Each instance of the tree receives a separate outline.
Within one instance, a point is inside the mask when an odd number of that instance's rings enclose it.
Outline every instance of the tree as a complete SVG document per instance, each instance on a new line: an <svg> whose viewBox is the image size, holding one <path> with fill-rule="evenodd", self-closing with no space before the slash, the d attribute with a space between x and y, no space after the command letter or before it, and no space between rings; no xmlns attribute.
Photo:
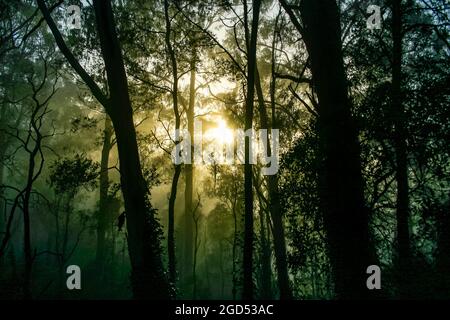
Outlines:
<svg viewBox="0 0 450 320"><path fill-rule="evenodd" d="M175 148L181 143L179 134L180 126L180 115L178 107L178 73L177 60L175 52L171 42L171 18L169 15L169 4L168 0L164 0L164 8L166 29L165 36L166 49L169 56L173 81L173 86L171 91L172 97L173 108L175 119ZM176 282L176 267L174 229L175 217L175 203L177 192L177 187L182 168L181 164L174 164L174 172L171 187L171 191L169 199L169 211L168 242L169 276L169 280L174 286Z"/></svg>
<svg viewBox="0 0 450 320"><path fill-rule="evenodd" d="M402 40L403 36L402 25L402 0L392 0L392 33L393 45L392 68L392 87L391 91L392 97L392 106L394 117L394 144L396 160L395 164L397 187L396 214L397 220L397 253L398 275L400 279L400 295L405 296L408 291L407 287L409 279L409 271L411 264L411 254L409 228L409 197L407 153L406 136L406 118L402 98Z"/></svg>
<svg viewBox="0 0 450 320"><path fill-rule="evenodd" d="M280 299L292 299L292 293L289 282L286 251L285 234L283 220L283 214L281 210L280 198L278 182L278 173L267 176L269 200L269 210L273 224L272 230L276 263L278 285L280 292ZM267 130L272 129L279 130L276 113L274 97L275 93L275 58L272 56L271 79L270 91L271 101L271 110L272 116L270 121L267 114L264 96L261 83L260 75L257 66L255 72L255 83L258 102L258 106L261 128ZM275 53L275 40L276 42L279 15L277 15L274 28L274 33L271 51L273 56ZM266 147L268 156L272 155L273 150L271 150L272 140L275 137L268 137Z"/></svg>
<svg viewBox="0 0 450 320"><path fill-rule="evenodd" d="M334 277L335 293L338 298L362 298L367 296L365 269L373 262L374 254L371 249L368 222L368 211L365 207L357 127L351 115L351 103L347 94L347 85L343 62L339 8L334 0L305 0L300 3L301 25L291 6L282 0L280 2L301 35L308 51L313 79L313 85L319 101L318 117L320 151L324 159L320 179L321 204L324 215L324 221L327 232L329 252Z"/></svg>
<svg viewBox="0 0 450 320"><path fill-rule="evenodd" d="M38 6L51 30L59 48L69 63L90 89L97 100L102 104L112 121L116 135L120 163L121 185L125 206L127 220L128 242L128 247L132 268L131 280L134 297L138 299L149 298L164 299L170 296L167 281L164 274L161 258L160 237L160 226L155 216L155 212L148 199L148 191L142 174L135 131L131 104L128 92L128 84L119 42L117 36L112 7L110 1L94 1L94 6L97 30L100 41L102 54L106 69L109 97L105 96L98 86L76 59L64 41L43 0L38 0Z"/></svg>
<svg viewBox="0 0 450 320"><path fill-rule="evenodd" d="M245 219L243 261L243 299L253 299L254 294L253 271L253 241L254 237L253 224L254 219L253 214L253 208L252 165L250 162L251 137L245 136L245 152L244 175ZM261 3L259 0L253 0L253 14L249 39L248 54L247 85L247 94L245 108L245 130L252 130L255 83L256 67L256 52L257 38L259 19L259 14ZM244 6L244 19L247 19L247 15L246 6Z"/></svg>
<svg viewBox="0 0 450 320"><path fill-rule="evenodd" d="M98 176L102 174L99 171L99 164L89 159L84 155L76 154L73 158L69 157L56 160L50 167L49 182L55 192L56 199L56 204L52 209L55 219L55 226L56 232L54 251L49 251L58 258L58 296L61 297L65 288L64 283L65 266L74 253L79 243L81 235L86 229L86 223L88 218L83 213L79 214L81 227L74 239L73 244L69 246L71 235L71 227L73 223L75 210L74 205L75 196L79 193L82 188L89 190L95 189Z"/></svg>
<svg viewBox="0 0 450 320"><path fill-rule="evenodd" d="M109 213L108 198L108 193L110 184L109 179L109 158L111 149L113 145L112 137L113 135L113 130L111 121L108 115L105 115L102 150L101 152L100 173L99 181L100 185L100 190L99 207L97 229L97 241L96 262L98 270L103 274L104 270L104 264L106 252L106 235L111 218Z"/></svg>

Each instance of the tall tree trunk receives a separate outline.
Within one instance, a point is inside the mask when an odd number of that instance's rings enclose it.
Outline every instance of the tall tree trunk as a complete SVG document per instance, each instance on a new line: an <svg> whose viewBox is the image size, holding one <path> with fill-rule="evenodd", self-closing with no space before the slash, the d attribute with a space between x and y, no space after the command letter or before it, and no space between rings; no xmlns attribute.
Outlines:
<svg viewBox="0 0 450 320"><path fill-rule="evenodd" d="M394 114L394 145L396 157L396 169L397 193L396 209L397 227L397 271L399 290L400 297L407 297L408 293L409 273L411 266L411 257L409 227L409 207L408 184L407 166L406 129L404 108L402 103L401 82L402 46L402 15L401 0L393 0L392 5L392 26L393 48L392 71L392 106Z"/></svg>
<svg viewBox="0 0 450 320"><path fill-rule="evenodd" d="M94 5L98 32L107 75L110 95L109 104L110 115L116 135L120 164L121 184L125 205L128 237L128 246L132 269L132 285L134 297L138 299L145 298L151 298L164 299L169 298L169 289L164 273L162 264L159 232L160 226L155 216L155 212L148 199L148 189L142 174L130 99L129 97L127 79L120 47L117 37L112 9L110 1L94 0Z"/></svg>
<svg viewBox="0 0 450 320"><path fill-rule="evenodd" d="M174 172L169 200L168 219L168 248L169 280L174 286L176 283L176 268L175 245L175 239L174 234L175 230L174 226L175 220L175 204L177 193L178 182L181 171L181 165L174 165ZM180 116L178 106L178 78L177 61L174 49L171 43L171 26L169 14L169 4L168 0L164 0L164 4L166 29L165 37L166 47L170 60L173 81L172 96L173 107L175 119L175 130L178 132L180 128ZM180 143L178 133L175 139L175 144Z"/></svg>
<svg viewBox="0 0 450 320"><path fill-rule="evenodd" d="M366 270L375 257L370 243L368 225L368 211L365 207L361 169L360 152L357 129L351 114L351 105L347 93L347 83L343 63L339 10L335 0L302 0L300 8L303 25L303 37L310 57L314 88L319 101L319 116L318 121L321 153L324 160L320 176L320 193L324 216L324 223L327 231L330 259L334 276L335 292L337 298L352 298L361 299L368 295Z"/></svg>
<svg viewBox="0 0 450 320"><path fill-rule="evenodd" d="M232 205L233 225L233 234L232 255L232 299L236 301L237 293L238 278L237 271L237 257L238 235L238 219L236 209L236 196L235 194Z"/></svg>
<svg viewBox="0 0 450 320"><path fill-rule="evenodd" d="M40 132L40 125L37 124L42 120L43 115L38 116L39 111L44 107L37 99L38 92L33 88L33 94L32 98L36 104L31 116L27 143L24 149L28 150L28 142L30 139L34 140L34 146L29 152L27 176L27 180L23 195L23 201L22 205L23 211L24 235L24 250L25 262L24 283L23 287L25 299L32 299L32 291L31 287L33 256L32 258L31 237L30 212L30 201L33 185L33 184L42 171L44 160L41 148L43 138ZM47 72L46 68L44 81L46 80ZM39 162L36 161L37 157L41 157Z"/></svg>
<svg viewBox="0 0 450 320"><path fill-rule="evenodd" d="M251 142L248 136L245 139L245 153L244 176L244 197L245 201L244 220L244 239L243 262L243 299L252 300L254 295L253 270L253 247L254 238L253 227L254 223L253 210L252 165L250 162L250 154ZM257 37L261 0L253 0L253 16L250 36L250 40L248 54L248 62L247 93L245 111L245 131L252 129L253 118L254 96L255 85L256 63ZM247 12L243 13L247 16Z"/></svg>
<svg viewBox="0 0 450 320"><path fill-rule="evenodd" d="M450 275L448 271L450 268L450 254L449 256L450 248L450 199L446 205L438 212L436 212L437 216L438 228L437 250L436 263L436 274L438 275L436 284L437 292L437 296L443 298L450 298Z"/></svg>
<svg viewBox="0 0 450 320"><path fill-rule="evenodd" d="M30 213L30 199L34 175L35 164L35 158L39 147L37 148L35 147L33 151L29 156L29 162L27 178L27 184L25 190L23 201L24 244L25 267L24 278L24 284L23 288L24 292L24 299L32 299L31 284L32 263L31 240ZM38 145L38 141L36 141L36 145Z"/></svg>
<svg viewBox="0 0 450 320"><path fill-rule="evenodd" d="M102 150L101 154L100 173L100 188L99 209L97 227L97 240L96 263L97 269L100 273L99 277L102 277L104 271L106 252L106 233L110 223L110 212L108 208L109 173L108 172L110 151L112 147L112 140L113 130L111 121L108 115L105 115L105 119Z"/></svg>
<svg viewBox="0 0 450 320"><path fill-rule="evenodd" d="M221 284L220 289L221 287L221 292L220 299L224 299L225 279L224 261L223 257L224 251L223 243L221 239L219 242L219 262L220 278ZM207 234L206 236L205 234L205 240L206 238Z"/></svg>
<svg viewBox="0 0 450 320"><path fill-rule="evenodd" d="M189 99L189 106L186 112L187 116L187 123L189 135L190 135L191 143L190 163L186 163L184 168L185 178L185 200L184 223L184 246L183 250L184 256L184 263L185 273L184 280L186 285L192 270L193 256L194 251L193 240L193 222L192 218L193 202L193 174L194 136L194 118L195 98L196 92L195 88L196 84L196 64L195 49L193 49L193 54L190 63L190 76Z"/></svg>
<svg viewBox="0 0 450 320"><path fill-rule="evenodd" d="M178 181L180 176L181 170L181 165L174 165L174 173L172 181L171 190L169 199L168 222L168 254L169 276L169 280L171 284L175 285L177 280L176 267L175 242L175 226L175 204L177 192Z"/></svg>
<svg viewBox="0 0 450 320"><path fill-rule="evenodd" d="M265 300L269 300L273 298L272 294L271 281L271 251L270 244L266 230L266 220L265 222L266 211L261 208L259 215L260 228L261 264L261 268L260 279L261 283L260 294L261 299Z"/></svg>
<svg viewBox="0 0 450 320"><path fill-rule="evenodd" d="M268 183L269 205L269 209L273 225L273 233L274 247L277 270L277 279L280 292L280 299L292 299L292 291L289 283L285 237L283 218L281 208L278 184L278 174L277 174L267 176ZM270 126L265 106L264 97L260 81L260 77L257 67L256 69L255 82L258 101L258 109L261 122L261 129L265 129L270 130L270 127L277 130L276 123L272 123L272 126ZM267 153L270 157L272 151L271 148L270 138L268 136L267 143ZM275 116L273 113L272 118L272 122L275 122Z"/></svg>
<svg viewBox="0 0 450 320"><path fill-rule="evenodd" d="M138 299L148 298L159 299L166 299L170 297L169 286L163 270L161 251L160 225L155 216L156 212L152 207L148 197L148 189L142 174L131 103L128 91L128 83L120 46L117 36L112 8L110 1L93 0L95 12L97 29L107 76L108 90L110 97L106 97L96 83L83 68L67 46L50 14L44 0L37 0L38 6L53 34L60 50L72 67L79 75L90 89L95 98L102 104L111 118L116 136L120 164L121 186L126 211L129 255L132 269L131 280L134 297Z"/></svg>
<svg viewBox="0 0 450 320"><path fill-rule="evenodd" d="M200 245L199 242L199 233L198 228L199 220L200 216L196 217L195 216L195 209L193 213L194 231L194 252L193 256L192 273L193 291L192 296L194 300L197 298L197 279L196 272L197 264L198 250Z"/></svg>

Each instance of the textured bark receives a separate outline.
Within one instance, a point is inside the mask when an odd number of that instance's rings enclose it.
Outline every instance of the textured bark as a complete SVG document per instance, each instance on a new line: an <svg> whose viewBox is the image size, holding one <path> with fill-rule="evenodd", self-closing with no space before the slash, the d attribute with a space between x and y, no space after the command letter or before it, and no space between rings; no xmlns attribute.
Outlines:
<svg viewBox="0 0 450 320"><path fill-rule="evenodd" d="M303 25L301 30L311 61L311 68L313 76L313 84L319 101L318 120L321 156L324 160L320 176L320 194L325 226L327 231L329 252L334 278L336 298L348 298L361 299L368 296L368 291L366 287L366 268L375 262L368 229L368 212L365 207L361 169L360 152L357 129L351 114L351 105L347 93L347 83L343 63L339 10L335 0L303 0L300 9Z"/></svg>

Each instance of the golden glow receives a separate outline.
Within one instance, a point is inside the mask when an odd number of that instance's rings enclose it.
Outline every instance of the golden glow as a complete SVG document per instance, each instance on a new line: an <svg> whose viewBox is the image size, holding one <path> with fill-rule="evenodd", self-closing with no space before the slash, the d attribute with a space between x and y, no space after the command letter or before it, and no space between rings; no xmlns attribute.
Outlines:
<svg viewBox="0 0 450 320"><path fill-rule="evenodd" d="M207 140L211 140L219 144L224 145L232 144L233 142L234 136L233 132L227 125L225 120L221 118L217 121L217 126L206 131L205 134Z"/></svg>

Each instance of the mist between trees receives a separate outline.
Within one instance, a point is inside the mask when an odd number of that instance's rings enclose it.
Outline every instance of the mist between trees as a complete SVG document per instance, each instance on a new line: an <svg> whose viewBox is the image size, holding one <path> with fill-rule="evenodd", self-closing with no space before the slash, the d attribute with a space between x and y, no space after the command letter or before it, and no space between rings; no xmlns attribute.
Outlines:
<svg viewBox="0 0 450 320"><path fill-rule="evenodd" d="M445 299L450 297L450 149L450 81L449 2L444 0L280 0L192 1L152 0L114 1L0 0L0 299L388 299L421 298ZM367 273L367 269L381 274L381 279Z"/></svg>

